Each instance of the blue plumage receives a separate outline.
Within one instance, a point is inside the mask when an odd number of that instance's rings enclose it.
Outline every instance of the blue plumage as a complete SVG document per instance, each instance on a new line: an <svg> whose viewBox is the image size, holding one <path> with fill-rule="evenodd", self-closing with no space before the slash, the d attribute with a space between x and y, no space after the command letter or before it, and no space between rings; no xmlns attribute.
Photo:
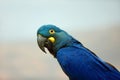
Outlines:
<svg viewBox="0 0 120 80"><path fill-rule="evenodd" d="M58 61L61 67L66 74L69 78L71 80L120 80L120 73L115 67L110 64L109 64L102 60L91 51L85 47L78 41L64 31L60 29L53 25L45 25L38 29L38 32L36 33L41 35L40 36L38 35L38 44L40 48L44 51L44 47L43 49L44 45L50 52ZM50 32L51 29L54 30L55 33L54 34L50 34L53 32ZM50 37L54 38L55 40L55 42L51 41ZM43 43L43 37L46 38Z"/></svg>
<svg viewBox="0 0 120 80"><path fill-rule="evenodd" d="M78 44L74 44L74 45L69 47L63 48L59 50L56 57L57 57L57 59L61 66L64 72L69 76L70 80L120 80L120 73L114 68L105 62L103 61L99 58L93 54L92 53L92 52L87 49L83 46Z"/></svg>

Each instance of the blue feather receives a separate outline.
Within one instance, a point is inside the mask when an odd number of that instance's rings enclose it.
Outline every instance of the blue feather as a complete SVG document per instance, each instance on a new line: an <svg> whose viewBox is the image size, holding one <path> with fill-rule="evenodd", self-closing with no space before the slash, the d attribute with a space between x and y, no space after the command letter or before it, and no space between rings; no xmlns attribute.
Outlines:
<svg viewBox="0 0 120 80"><path fill-rule="evenodd" d="M53 55L56 57L61 67L66 74L70 79L71 80L120 80L120 72L113 66L102 60L91 51L85 47L78 41L71 36L67 33L59 28L53 25L44 25L38 30L37 34L39 34L46 38L51 37L51 36L55 38L55 43L53 43L52 47L49 47L48 49L51 53L55 53ZM56 32L55 33L51 35L49 32L50 29L52 29Z"/></svg>
<svg viewBox="0 0 120 80"><path fill-rule="evenodd" d="M83 46L84 45L74 43L72 46L66 47L61 49L57 52L57 56L56 57L62 68L65 73L69 76L70 80L120 80L120 72L116 69L109 65L105 62L100 59L100 58L93 54L92 53L92 52L88 50L88 49Z"/></svg>

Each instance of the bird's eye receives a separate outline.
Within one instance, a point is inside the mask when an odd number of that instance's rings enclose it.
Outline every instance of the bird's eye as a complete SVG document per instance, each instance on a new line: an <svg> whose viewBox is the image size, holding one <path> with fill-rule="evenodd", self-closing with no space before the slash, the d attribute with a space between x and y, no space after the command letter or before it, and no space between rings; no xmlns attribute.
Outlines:
<svg viewBox="0 0 120 80"><path fill-rule="evenodd" d="M49 31L50 34L54 34L56 32L52 29L50 30Z"/></svg>

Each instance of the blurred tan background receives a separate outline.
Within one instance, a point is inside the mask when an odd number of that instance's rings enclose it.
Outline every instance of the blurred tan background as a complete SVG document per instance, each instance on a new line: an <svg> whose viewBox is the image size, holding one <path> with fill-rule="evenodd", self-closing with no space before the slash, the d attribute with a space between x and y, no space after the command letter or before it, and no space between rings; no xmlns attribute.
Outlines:
<svg viewBox="0 0 120 80"><path fill-rule="evenodd" d="M116 68L120 70L120 1L118 0L108 0L110 1L104 0L99 1L93 0L70 0L72 1L64 0L57 1L55 0L31 0L27 1L21 0L1 0L0 3L0 80L68 80L67 76L64 74L55 58L47 52L49 54L44 54L39 48L37 44L36 37L37 39L36 34L37 30L41 25L46 24L53 24L58 26L66 31L78 40L83 43L84 47L85 46L94 52L100 57L104 60L113 64Z"/></svg>

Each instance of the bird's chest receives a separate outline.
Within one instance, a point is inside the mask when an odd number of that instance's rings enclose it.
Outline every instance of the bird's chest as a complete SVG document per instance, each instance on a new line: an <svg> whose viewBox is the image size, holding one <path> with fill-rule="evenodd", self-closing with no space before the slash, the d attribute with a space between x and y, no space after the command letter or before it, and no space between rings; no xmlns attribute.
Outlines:
<svg viewBox="0 0 120 80"><path fill-rule="evenodd" d="M57 54L57 59L63 70L69 77L76 77L76 78L81 76L82 77L85 75L83 74L87 72L87 67L86 63L88 63L87 56L85 56L85 55L81 53L82 54L78 53L78 55L76 50L70 50L68 51L64 51L67 53L61 52Z"/></svg>

